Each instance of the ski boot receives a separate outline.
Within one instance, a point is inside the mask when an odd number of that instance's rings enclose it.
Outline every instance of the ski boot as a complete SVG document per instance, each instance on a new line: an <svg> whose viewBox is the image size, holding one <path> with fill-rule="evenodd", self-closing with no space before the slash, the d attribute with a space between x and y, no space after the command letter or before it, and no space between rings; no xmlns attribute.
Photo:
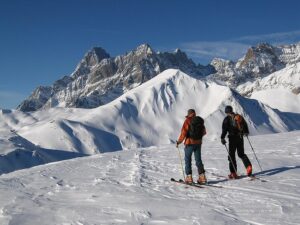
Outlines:
<svg viewBox="0 0 300 225"><path fill-rule="evenodd" d="M233 172L227 176L229 177L227 178L232 179L238 179L238 175L234 172Z"/></svg>
<svg viewBox="0 0 300 225"><path fill-rule="evenodd" d="M193 182L193 179L191 174L190 174L188 175L187 175L185 179L185 183L190 184L194 183Z"/></svg>
<svg viewBox="0 0 300 225"><path fill-rule="evenodd" d="M250 165L246 168L247 176L252 176L252 166Z"/></svg>
<svg viewBox="0 0 300 225"><path fill-rule="evenodd" d="M199 174L199 177L197 181L198 184L206 184L207 183L207 179L206 178L205 173L201 173L203 174Z"/></svg>

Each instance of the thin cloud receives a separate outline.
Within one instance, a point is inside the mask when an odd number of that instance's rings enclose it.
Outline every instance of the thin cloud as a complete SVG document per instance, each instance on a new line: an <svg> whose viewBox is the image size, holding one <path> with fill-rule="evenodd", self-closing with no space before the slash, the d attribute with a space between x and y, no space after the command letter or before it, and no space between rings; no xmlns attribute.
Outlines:
<svg viewBox="0 0 300 225"><path fill-rule="evenodd" d="M296 31L276 33L256 35L244 36L228 40L211 42L206 41L192 42L185 43L181 44L181 48L192 58L202 63L208 63L214 58L222 58L235 61L243 56L251 46L255 46L259 43L265 42L276 45L280 45L287 44L296 43L300 41L300 30L296 30Z"/></svg>
<svg viewBox="0 0 300 225"><path fill-rule="evenodd" d="M250 43L264 42L268 42L272 44L286 44L298 42L300 41L300 30L296 30L296 31L287 32L275 33L258 35L246 36L241 37L234 39L231 40L233 41Z"/></svg>
<svg viewBox="0 0 300 225"><path fill-rule="evenodd" d="M243 56L246 52L250 45L236 42L232 42L220 41L218 42L197 42L185 43L181 45L181 47L187 54L193 58L203 59L205 61L209 61L213 58L222 58L226 59L235 60Z"/></svg>

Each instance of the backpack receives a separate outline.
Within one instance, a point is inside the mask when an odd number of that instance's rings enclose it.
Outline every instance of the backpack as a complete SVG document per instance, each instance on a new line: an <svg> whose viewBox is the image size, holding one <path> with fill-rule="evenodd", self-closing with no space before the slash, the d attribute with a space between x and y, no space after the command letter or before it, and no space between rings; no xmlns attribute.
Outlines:
<svg viewBox="0 0 300 225"><path fill-rule="evenodd" d="M239 114L235 114L232 116L230 116L232 125L239 133L244 133L244 118Z"/></svg>
<svg viewBox="0 0 300 225"><path fill-rule="evenodd" d="M204 120L200 116L196 116L192 118L190 123L187 137L192 138L190 139L198 140L202 139L204 127Z"/></svg>

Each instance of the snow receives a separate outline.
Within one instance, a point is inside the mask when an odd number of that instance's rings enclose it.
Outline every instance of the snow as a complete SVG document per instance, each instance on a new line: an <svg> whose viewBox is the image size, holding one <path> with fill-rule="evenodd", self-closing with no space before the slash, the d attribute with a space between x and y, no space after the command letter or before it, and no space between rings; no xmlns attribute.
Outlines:
<svg viewBox="0 0 300 225"><path fill-rule="evenodd" d="M220 135L220 126L225 115L223 110L227 104L232 105L236 112L243 114L249 123L250 130L252 135L291 131L300 128L299 115L279 112L255 100L245 98L229 88L212 82L206 82L177 70L170 69L165 71L154 78L133 89L106 105L93 109L74 109L56 108L29 113L14 111L0 114L1 118L8 124L9 129L15 129L18 135L40 148L47 149L56 149L90 155L95 153L142 147L158 146L173 143L178 137L178 132L189 108L194 108L198 114L204 118L208 132L207 139L218 139Z"/></svg>
<svg viewBox="0 0 300 225"><path fill-rule="evenodd" d="M216 177L212 173L226 176L228 172L226 150L219 142L206 140L203 145L202 153L208 179L212 184L224 186L222 188L207 187L199 189L170 182L170 177L181 178L182 174L177 151L174 145L168 145L157 147L141 148L102 154L53 163L11 173L0 176L0 223L4 225L9 224L45 224L168 224L282 224L298 224L300 219L299 211L300 205L300 184L299 161L300 131L294 132L251 137L252 144L263 167L263 172L259 171L257 164L247 142L245 142L246 152L253 164L255 173L268 182L262 182L258 180L250 181L246 178L230 181ZM245 170L238 159L238 170L243 174ZM180 152L183 153L182 145Z"/></svg>
<svg viewBox="0 0 300 225"><path fill-rule="evenodd" d="M273 108L284 112L299 113L300 111L300 96L298 92L293 92L300 87L300 63L295 63L284 68L261 79L256 80L253 83L249 82L239 86L237 89L240 93L250 95L250 98L255 99Z"/></svg>
<svg viewBox="0 0 300 225"><path fill-rule="evenodd" d="M278 89L263 90L255 92L251 95L251 98L256 99L266 104L267 104L273 108L285 112L291 112L300 113L300 95L293 94L291 91L284 88L276 88Z"/></svg>
<svg viewBox="0 0 300 225"><path fill-rule="evenodd" d="M285 89L260 90L252 95L263 99L263 91L266 91L266 104L254 99L245 98L230 88L211 82L207 82L174 69L165 71L154 78L133 89L106 105L93 109L54 108L28 113L12 110L0 110L0 224L148 224L298 224L299 218L300 195L299 191L300 179L299 175L300 117L297 104L288 93L280 98L277 94L282 94ZM204 118L208 134L203 139L203 157L208 179L212 184L224 186L223 188L207 187L200 189L170 182L170 177L183 178L177 150L174 146L189 107L194 108L198 114ZM228 181L222 177L215 177L214 173L226 176L228 172L226 149L219 142L222 121L225 115L224 109L227 104L232 105L235 111L242 114L248 122L251 134L250 138L264 170L259 171L257 162L246 140L246 151L254 166L254 173L267 181L240 179L233 181ZM278 101L279 110L272 107L271 101ZM243 165L238 161L239 172L244 175ZM274 97L269 97L270 91L274 91ZM284 106L289 110L282 110ZM182 145L180 149L183 155Z"/></svg>

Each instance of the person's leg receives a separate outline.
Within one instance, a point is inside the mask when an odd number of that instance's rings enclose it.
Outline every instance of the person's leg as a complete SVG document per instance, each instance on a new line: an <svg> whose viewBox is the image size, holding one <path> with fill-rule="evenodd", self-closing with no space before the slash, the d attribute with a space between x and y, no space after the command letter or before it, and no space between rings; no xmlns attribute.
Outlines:
<svg viewBox="0 0 300 225"><path fill-rule="evenodd" d="M195 145L194 148L194 155L196 163L197 168L198 170L198 174L201 174L205 172L204 167L202 160L201 153L201 145Z"/></svg>
<svg viewBox="0 0 300 225"><path fill-rule="evenodd" d="M192 173L192 168L191 161L192 157L193 149L191 145L186 145L184 150L185 154L185 171L186 175L191 175Z"/></svg>
<svg viewBox="0 0 300 225"><path fill-rule="evenodd" d="M238 157L243 161L244 167L245 165L247 175L250 176L252 175L252 166L250 161L246 154L244 152L244 145L243 138L240 138L237 143L237 151Z"/></svg>
<svg viewBox="0 0 300 225"><path fill-rule="evenodd" d="M232 137L230 138L229 139L229 156L228 154L229 168L231 173L236 173L237 169L236 159L235 157L236 147L237 149L236 142L236 138Z"/></svg>
<svg viewBox="0 0 300 225"><path fill-rule="evenodd" d="M196 164L198 171L199 176L197 182L197 183L202 184L203 184L207 183L207 179L206 179L204 167L201 156L201 145L195 145L194 150L194 152Z"/></svg>

